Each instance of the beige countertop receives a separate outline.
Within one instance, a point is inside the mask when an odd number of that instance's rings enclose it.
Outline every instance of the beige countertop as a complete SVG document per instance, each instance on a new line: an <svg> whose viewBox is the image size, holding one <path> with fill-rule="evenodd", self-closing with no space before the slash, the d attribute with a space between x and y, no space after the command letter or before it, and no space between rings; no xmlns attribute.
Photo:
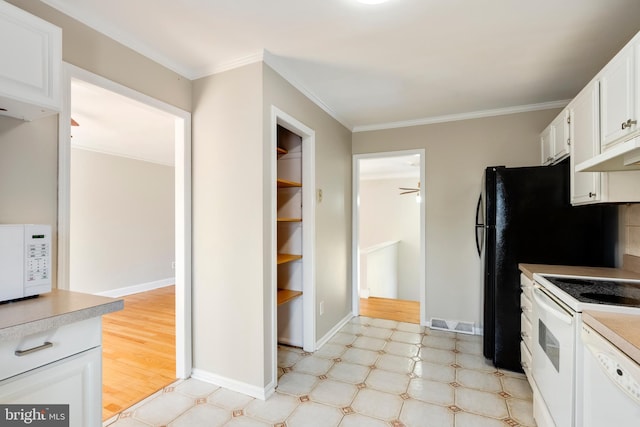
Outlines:
<svg viewBox="0 0 640 427"><path fill-rule="evenodd" d="M0 341L13 339L76 322L124 309L124 300L76 292L55 289L51 292L43 294L35 298L0 304Z"/></svg>
<svg viewBox="0 0 640 427"><path fill-rule="evenodd" d="M591 327L637 363L640 364L640 316L638 315L609 313L605 312L591 311L585 311L583 314L583 322Z"/></svg>
<svg viewBox="0 0 640 427"><path fill-rule="evenodd" d="M533 274L546 274L569 275L597 277L640 280L640 273L628 270L624 270L619 268L592 267L580 266L549 265L539 264L524 264L520 263L519 268L529 279L533 279Z"/></svg>

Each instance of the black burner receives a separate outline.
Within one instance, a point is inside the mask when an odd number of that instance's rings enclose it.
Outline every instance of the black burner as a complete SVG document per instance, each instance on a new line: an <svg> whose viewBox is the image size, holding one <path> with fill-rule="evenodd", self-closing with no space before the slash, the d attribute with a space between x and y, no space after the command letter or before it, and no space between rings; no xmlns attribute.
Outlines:
<svg viewBox="0 0 640 427"><path fill-rule="evenodd" d="M584 293L580 293L583 297L596 300L603 302L617 305L640 306L640 299L618 295L607 294L588 292Z"/></svg>
<svg viewBox="0 0 640 427"><path fill-rule="evenodd" d="M562 290L580 302L596 304L604 304L636 307L640 307L640 282L623 281L619 281L604 279L582 278L571 278L547 276L545 278Z"/></svg>

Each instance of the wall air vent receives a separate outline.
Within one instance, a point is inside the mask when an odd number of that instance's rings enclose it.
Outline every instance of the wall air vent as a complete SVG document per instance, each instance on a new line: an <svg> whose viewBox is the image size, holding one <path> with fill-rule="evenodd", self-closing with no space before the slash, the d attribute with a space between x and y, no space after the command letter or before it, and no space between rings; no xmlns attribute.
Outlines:
<svg viewBox="0 0 640 427"><path fill-rule="evenodd" d="M430 323L432 329L442 330L444 331L461 333L473 335L474 333L474 326L473 322L458 321L441 319L435 318L431 318Z"/></svg>

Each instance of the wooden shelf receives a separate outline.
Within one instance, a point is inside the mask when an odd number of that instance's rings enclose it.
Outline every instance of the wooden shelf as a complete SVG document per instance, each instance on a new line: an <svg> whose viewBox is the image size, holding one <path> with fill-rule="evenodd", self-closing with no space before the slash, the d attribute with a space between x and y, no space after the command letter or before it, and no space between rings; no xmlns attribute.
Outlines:
<svg viewBox="0 0 640 427"><path fill-rule="evenodd" d="M277 289L277 305L281 305L290 301L302 295L302 291L297 291L285 289Z"/></svg>
<svg viewBox="0 0 640 427"><path fill-rule="evenodd" d="M277 263L278 265L283 264L301 259L303 255L283 254L277 254Z"/></svg>
<svg viewBox="0 0 640 427"><path fill-rule="evenodd" d="M302 218L277 218L277 222L280 223L287 223L302 222Z"/></svg>
<svg viewBox="0 0 640 427"><path fill-rule="evenodd" d="M302 184L298 182L291 181L278 178L277 181L277 187L280 188L285 188L302 187Z"/></svg>
<svg viewBox="0 0 640 427"><path fill-rule="evenodd" d="M286 149L279 147L276 148L277 156L280 157L289 153L288 152Z"/></svg>

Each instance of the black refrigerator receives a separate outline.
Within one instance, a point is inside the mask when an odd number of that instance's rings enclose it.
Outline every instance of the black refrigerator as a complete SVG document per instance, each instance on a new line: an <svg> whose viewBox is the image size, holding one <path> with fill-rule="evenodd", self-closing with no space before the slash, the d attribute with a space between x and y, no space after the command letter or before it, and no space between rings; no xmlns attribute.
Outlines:
<svg viewBox="0 0 640 427"><path fill-rule="evenodd" d="M570 206L570 176L568 160L552 166L508 168L502 166L486 168L483 180L483 187L476 213L476 243L483 267L484 295L484 329L483 346L484 354L498 368L521 372L520 357L520 283L518 263L578 265L613 267L615 262L615 248L617 237L617 206L610 205Z"/></svg>

